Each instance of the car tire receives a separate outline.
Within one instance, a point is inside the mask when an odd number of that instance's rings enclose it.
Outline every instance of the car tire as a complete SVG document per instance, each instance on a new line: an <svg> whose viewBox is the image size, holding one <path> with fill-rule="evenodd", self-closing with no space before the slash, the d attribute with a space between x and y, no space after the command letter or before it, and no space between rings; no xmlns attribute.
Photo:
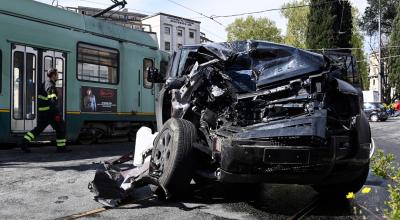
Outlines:
<svg viewBox="0 0 400 220"><path fill-rule="evenodd" d="M174 197L182 195L187 192L190 187L190 183L193 173L193 162L192 157L193 151L192 144L196 139L196 128L191 122L181 119L171 118L163 126L161 130L155 139L154 146L151 159L150 170L151 173L156 173L158 177L159 183L167 189L169 194ZM155 186L151 186L151 190L158 195L164 194L160 187Z"/></svg>
<svg viewBox="0 0 400 220"><path fill-rule="evenodd" d="M315 185L312 186L314 190L320 193L321 195L326 196L342 197L346 196L349 192L355 193L359 191L364 185L367 179L369 171L369 161L362 169L362 171L359 176L355 179L351 181L337 184Z"/></svg>
<svg viewBox="0 0 400 220"><path fill-rule="evenodd" d="M378 115L374 114L373 113L370 117L370 120L373 122L377 122L379 119Z"/></svg>

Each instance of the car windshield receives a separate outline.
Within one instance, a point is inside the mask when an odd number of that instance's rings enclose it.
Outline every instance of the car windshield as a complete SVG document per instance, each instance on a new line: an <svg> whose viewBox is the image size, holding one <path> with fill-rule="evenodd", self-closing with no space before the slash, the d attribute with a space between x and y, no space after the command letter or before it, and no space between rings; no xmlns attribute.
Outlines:
<svg viewBox="0 0 400 220"><path fill-rule="evenodd" d="M364 103L364 108L367 109L379 109L377 108L381 109L384 108L383 104L379 103Z"/></svg>

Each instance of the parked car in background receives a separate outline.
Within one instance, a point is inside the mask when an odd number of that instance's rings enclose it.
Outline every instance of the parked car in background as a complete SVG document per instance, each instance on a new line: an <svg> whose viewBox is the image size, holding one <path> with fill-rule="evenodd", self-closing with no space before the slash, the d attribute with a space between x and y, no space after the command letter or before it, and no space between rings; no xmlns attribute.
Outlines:
<svg viewBox="0 0 400 220"><path fill-rule="evenodd" d="M388 117L388 114L385 109L382 103L378 102L364 102L363 109L365 113L369 119L370 120L374 122L381 121L386 121Z"/></svg>

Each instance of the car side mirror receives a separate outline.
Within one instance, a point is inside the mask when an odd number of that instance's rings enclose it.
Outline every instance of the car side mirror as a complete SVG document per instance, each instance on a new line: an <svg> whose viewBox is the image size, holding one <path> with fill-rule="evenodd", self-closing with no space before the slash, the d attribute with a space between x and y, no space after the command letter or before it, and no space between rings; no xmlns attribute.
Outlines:
<svg viewBox="0 0 400 220"><path fill-rule="evenodd" d="M165 78L164 74L161 73L157 68L153 67L148 67L146 71L147 71L147 79L149 82L156 83L163 83L165 82Z"/></svg>

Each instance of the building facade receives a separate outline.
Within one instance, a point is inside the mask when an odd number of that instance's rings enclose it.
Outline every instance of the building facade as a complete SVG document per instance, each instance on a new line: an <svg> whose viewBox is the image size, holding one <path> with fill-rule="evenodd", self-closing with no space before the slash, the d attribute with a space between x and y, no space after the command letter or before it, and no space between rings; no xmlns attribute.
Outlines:
<svg viewBox="0 0 400 220"><path fill-rule="evenodd" d="M194 20L188 19L173 15L163 13L159 13L149 16L144 14L129 12L126 8L121 11L110 11L97 18L130 28L156 33L160 50L172 53L173 52L183 45L190 45L211 42L202 31L200 33L200 22ZM103 9L94 8L78 6L77 8L69 7L66 9L89 16L92 16L102 11Z"/></svg>
<svg viewBox="0 0 400 220"><path fill-rule="evenodd" d="M369 62L370 60L369 67L369 73L368 77L369 81L369 90L373 91L377 91L380 92L381 90L381 77L379 73L379 54L375 52L374 52L370 54Z"/></svg>
<svg viewBox="0 0 400 220"><path fill-rule="evenodd" d="M146 17L142 19L142 24L147 26L143 26L145 31L155 32L158 38L159 48L164 51L171 53L175 51L183 45L188 45L199 44L201 41L200 22L193 20L180 17L173 15L162 13L159 13Z"/></svg>

